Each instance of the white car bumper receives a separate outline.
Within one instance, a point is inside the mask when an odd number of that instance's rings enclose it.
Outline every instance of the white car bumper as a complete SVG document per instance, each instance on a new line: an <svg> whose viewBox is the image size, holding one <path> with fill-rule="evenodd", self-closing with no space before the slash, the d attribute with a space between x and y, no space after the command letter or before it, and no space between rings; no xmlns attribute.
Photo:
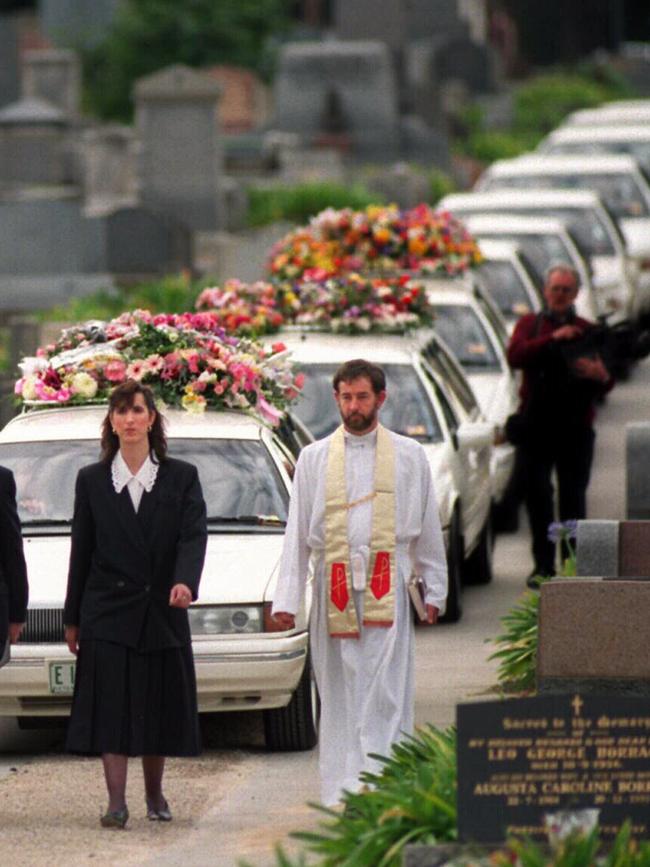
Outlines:
<svg viewBox="0 0 650 867"><path fill-rule="evenodd" d="M305 631L294 634L276 633L214 637L201 635L192 640L197 680L199 712L272 708L282 707L288 704L301 676L307 655L308 635ZM73 661L64 644L43 644L39 645L19 645L12 649L12 659L0 672L0 716L68 716L72 697L68 688L56 693L51 686L50 665L61 663L68 665Z"/></svg>

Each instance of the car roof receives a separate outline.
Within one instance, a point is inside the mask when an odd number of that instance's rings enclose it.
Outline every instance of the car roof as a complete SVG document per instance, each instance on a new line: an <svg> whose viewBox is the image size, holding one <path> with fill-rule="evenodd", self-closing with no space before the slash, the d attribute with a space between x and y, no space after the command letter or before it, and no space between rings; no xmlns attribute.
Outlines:
<svg viewBox="0 0 650 867"><path fill-rule="evenodd" d="M641 123L650 119L650 105L641 103L632 105L605 105L591 109L578 109L567 116L563 121L563 125L610 124L614 122L629 123Z"/></svg>
<svg viewBox="0 0 650 867"><path fill-rule="evenodd" d="M301 330L282 330L276 337L284 343L297 362L308 360L320 363L332 362L341 363L353 357L363 357L378 363L410 363L413 357L431 337L431 329L418 329L416 333L396 334L343 334L305 329Z"/></svg>
<svg viewBox="0 0 650 867"><path fill-rule="evenodd" d="M565 223L561 219L550 217L526 216L500 212L496 213L470 215L465 218L465 223L472 234L480 235L481 231L492 231L497 230L521 232L525 234L530 233L568 234Z"/></svg>
<svg viewBox="0 0 650 867"><path fill-rule="evenodd" d="M524 190L518 189L500 189L451 194L447 196L440 202L440 206L452 212L456 209L484 207L488 209L506 206L513 207L535 205L545 206L602 207L602 200L596 191L588 190L573 190L538 188L528 188Z"/></svg>
<svg viewBox="0 0 650 867"><path fill-rule="evenodd" d="M106 414L106 406L76 406L72 407L41 408L25 411L11 420L0 432L0 443L75 439L79 440L98 439L102 422ZM168 438L206 438L259 440L263 422L244 412L207 410L199 415L176 409L166 409L163 414L167 422L166 429Z"/></svg>
<svg viewBox="0 0 650 867"><path fill-rule="evenodd" d="M647 125L627 125L622 127L606 125L569 126L557 128L547 135L541 144L542 147L547 144L567 141L574 142L587 141L641 141L650 140L650 130Z"/></svg>
<svg viewBox="0 0 650 867"><path fill-rule="evenodd" d="M600 173L625 173L638 171L639 165L637 160L629 155L606 155L581 154L577 155L539 154L535 153L523 155L512 159L496 161L487 170L486 177L533 174L540 172L547 174L556 173L573 172L577 174Z"/></svg>
<svg viewBox="0 0 650 867"><path fill-rule="evenodd" d="M480 241L480 249L483 259L490 260L506 260L511 261L521 254L522 250L521 246L515 242L491 238L487 238Z"/></svg>

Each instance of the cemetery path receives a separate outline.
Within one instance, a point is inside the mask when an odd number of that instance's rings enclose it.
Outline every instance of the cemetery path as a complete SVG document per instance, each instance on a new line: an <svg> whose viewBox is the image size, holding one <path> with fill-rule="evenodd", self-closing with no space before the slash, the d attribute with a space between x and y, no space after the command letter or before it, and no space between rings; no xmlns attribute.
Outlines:
<svg viewBox="0 0 650 867"><path fill-rule="evenodd" d="M104 802L99 763L62 756L60 738L53 732L17 733L12 723L0 723L0 845L4 860L16 867L70 863L101 865L146 865L152 867L235 867L243 860L257 867L275 867L274 845L281 841L291 853L298 847L286 837L291 830L314 828L319 816L305 804L318 800L316 753L266 754L261 747L260 721L254 714L218 716L207 751L197 761L169 762L168 795L178 817L168 826L145 822L141 811L142 787L139 769L134 762L128 789L134 817L126 834L101 833L96 819ZM445 727L453 723L456 702L489 698L489 687L495 682L495 664L487 661L491 648L487 641L499 632L499 620L524 589L524 577L530 569L528 533L524 521L519 533L498 537L495 549L495 580L488 586L466 588L464 617L459 624L418 630L416 658L416 721ZM618 385L600 409L594 469L589 496L590 517L623 519L625 508L625 423L649 416L650 360L639 365L628 382Z"/></svg>

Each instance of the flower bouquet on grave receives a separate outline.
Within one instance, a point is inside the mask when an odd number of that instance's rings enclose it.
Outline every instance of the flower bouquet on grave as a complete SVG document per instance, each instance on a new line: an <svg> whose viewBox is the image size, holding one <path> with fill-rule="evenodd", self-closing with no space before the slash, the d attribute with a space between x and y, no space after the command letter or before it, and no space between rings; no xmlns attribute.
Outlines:
<svg viewBox="0 0 650 867"><path fill-rule="evenodd" d="M181 407L190 412L201 412L207 409L231 409L251 411L270 424L278 423L282 413L298 396L303 377L293 373L284 344L276 343L268 351L257 341L227 335L216 319L208 313L153 314L137 309L105 323L94 321L65 330L57 342L39 349L35 357L24 359L20 366L23 375L15 384L15 395L24 408L106 402L113 387L129 378L149 384L161 405Z"/></svg>
<svg viewBox="0 0 650 867"><path fill-rule="evenodd" d="M277 290L273 285L262 281L248 284L236 279L231 279L226 282L222 288L216 286L204 289L197 298L195 306L198 311L204 310L210 313L216 325L223 328L227 333L254 336L272 333L278 330L284 323L282 312L278 309Z"/></svg>
<svg viewBox="0 0 650 867"><path fill-rule="evenodd" d="M362 211L326 209L311 220L309 225L289 233L271 249L268 262L268 271L272 280L320 280L349 271L393 272L405 270L455 275L480 262L480 249L462 224L448 212L434 210L427 205L422 204L410 209L400 209L395 206L370 206Z"/></svg>

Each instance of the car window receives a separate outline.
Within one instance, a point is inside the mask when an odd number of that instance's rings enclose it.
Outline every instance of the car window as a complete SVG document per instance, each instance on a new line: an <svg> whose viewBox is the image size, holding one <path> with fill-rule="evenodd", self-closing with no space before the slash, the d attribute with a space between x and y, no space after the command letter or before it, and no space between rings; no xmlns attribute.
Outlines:
<svg viewBox="0 0 650 867"><path fill-rule="evenodd" d="M604 154L631 155L639 161L646 169L650 168L650 141L621 141L604 140L602 141L595 141L565 142L549 145L545 152L551 154Z"/></svg>
<svg viewBox="0 0 650 867"><path fill-rule="evenodd" d="M242 515L270 515L286 521L288 494L275 465L265 446L258 441L180 439L169 438L169 456L183 459L197 466L209 515L219 515L232 518ZM98 442L90 441L58 441L0 444L0 464L12 470L16 481L19 518L25 524L68 522L72 520L75 481L79 469L97 460L99 456Z"/></svg>
<svg viewBox="0 0 650 867"><path fill-rule="evenodd" d="M549 174L529 174L495 178L495 183L490 185L489 189L501 189L511 187L530 187L576 189L593 189L601 195L617 218L648 216L648 206L638 181L632 174L622 173L594 173L582 174L573 172L564 174L555 173Z"/></svg>
<svg viewBox="0 0 650 867"><path fill-rule="evenodd" d="M478 267L478 277L497 304L502 314L508 319L518 318L532 310L531 304L521 276L511 262L505 261L489 261L483 260Z"/></svg>
<svg viewBox="0 0 650 867"><path fill-rule="evenodd" d="M500 363L483 324L475 310L469 305L442 304L435 304L435 319L434 326L455 354L464 369L470 372L484 371L489 372L500 371Z"/></svg>
<svg viewBox="0 0 650 867"><path fill-rule="evenodd" d="M431 367L448 386L453 395L457 400L462 410L468 418L477 418L480 414L480 408L470 384L457 362L452 362L447 351L442 349L439 341L431 340L423 350L423 355ZM428 373L427 366L423 366Z"/></svg>
<svg viewBox="0 0 650 867"><path fill-rule="evenodd" d="M428 368L426 364L423 364L423 371L430 385L433 390L440 405L448 427L450 432L455 432L459 426L459 419L448 398L436 380L432 373Z"/></svg>
<svg viewBox="0 0 650 867"><path fill-rule="evenodd" d="M387 428L425 443L439 442L443 439L442 428L435 409L415 368L410 364L381 364L387 379L387 399L381 410L381 423ZM301 397L293 410L317 439L331 434L341 422L339 413L332 391L332 379L339 365L301 363L300 368L306 375Z"/></svg>
<svg viewBox="0 0 650 867"><path fill-rule="evenodd" d="M574 264L574 256L561 236L544 233L532 233L520 234L513 232L493 233L489 232L481 232L480 237L512 241L520 245L535 271L537 285L543 285L546 270L553 261L568 261Z"/></svg>

